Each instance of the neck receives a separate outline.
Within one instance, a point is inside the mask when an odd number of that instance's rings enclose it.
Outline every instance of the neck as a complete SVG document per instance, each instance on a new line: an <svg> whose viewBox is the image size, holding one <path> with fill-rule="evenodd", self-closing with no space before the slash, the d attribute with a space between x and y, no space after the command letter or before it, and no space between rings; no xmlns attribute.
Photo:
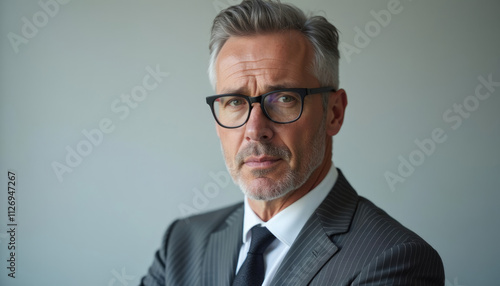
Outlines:
<svg viewBox="0 0 500 286"><path fill-rule="evenodd" d="M250 207L261 220L265 222L269 220L281 211L289 206L301 198L313 189L325 178L329 171L332 164L331 162L332 148L332 141L330 137L327 141L325 155L319 167L314 170L314 171L305 183L299 188L282 197L269 201L255 200L247 198Z"/></svg>

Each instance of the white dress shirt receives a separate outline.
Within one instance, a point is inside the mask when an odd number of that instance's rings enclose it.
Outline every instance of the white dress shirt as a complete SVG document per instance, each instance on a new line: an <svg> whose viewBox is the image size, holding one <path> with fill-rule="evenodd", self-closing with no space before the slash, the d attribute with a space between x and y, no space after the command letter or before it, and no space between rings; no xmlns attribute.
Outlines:
<svg viewBox="0 0 500 286"><path fill-rule="evenodd" d="M264 222L253 212L248 203L248 198L245 198L244 203L243 242L240 250L236 272L237 273L242 265L246 257L250 246L251 238L251 234L250 230L256 225L261 225L266 227L276 238L266 250L264 254L265 274L265 278L262 285L269 285L286 254L309 218L329 193L338 178L338 173L332 161L332 164L328 173L320 184L301 198L277 214L268 221Z"/></svg>

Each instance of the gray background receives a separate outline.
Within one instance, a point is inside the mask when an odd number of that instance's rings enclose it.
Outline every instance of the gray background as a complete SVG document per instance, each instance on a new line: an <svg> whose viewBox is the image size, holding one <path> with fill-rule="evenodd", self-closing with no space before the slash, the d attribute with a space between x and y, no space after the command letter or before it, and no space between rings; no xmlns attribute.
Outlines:
<svg viewBox="0 0 500 286"><path fill-rule="evenodd" d="M242 194L232 183L226 184L227 176L212 118L203 98L213 93L206 75L210 24L217 12L235 1L76 1L51 6L51 16L35 1L0 1L0 171L0 285L136 285L147 270L164 231L170 222L191 212L202 212L241 200ZM306 11L324 15L339 28L344 49L340 66L341 87L346 89L349 101L345 123L339 135L334 138L334 161L361 195L366 196L433 245L441 255L446 269L447 285L498 285L499 255L500 147L500 87L494 87L489 98L478 101L474 93L480 77L500 82L499 1L418 1L402 0L388 23L375 24L376 14L395 1L349 1L293 0L294 4ZM103 118L108 118L115 128L59 181L52 167L53 161L66 165L67 146L74 149L86 139L82 131L96 129ZM7 277L7 170L17 171L17 226L16 279ZM123 119L110 107L122 95L139 90L148 67L170 74ZM408 160L412 153L418 165L411 174L391 187L384 175L388 172L398 174L399 156ZM415 141L429 138L436 127L442 129L447 138L421 160ZM24 18L39 25L36 33L27 31L24 42L13 46L9 36L23 37ZM463 116L453 111L454 106L465 101L472 110ZM371 34L363 43L358 29Z"/></svg>

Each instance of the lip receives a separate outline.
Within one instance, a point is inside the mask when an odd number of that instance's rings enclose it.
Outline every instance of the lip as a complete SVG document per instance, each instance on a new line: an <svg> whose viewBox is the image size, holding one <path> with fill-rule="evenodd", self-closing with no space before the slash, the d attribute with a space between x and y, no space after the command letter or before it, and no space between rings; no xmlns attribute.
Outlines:
<svg viewBox="0 0 500 286"><path fill-rule="evenodd" d="M268 156L260 156L258 157L249 157L244 160L244 165L255 168L266 168L271 166L277 162L281 160L280 158Z"/></svg>

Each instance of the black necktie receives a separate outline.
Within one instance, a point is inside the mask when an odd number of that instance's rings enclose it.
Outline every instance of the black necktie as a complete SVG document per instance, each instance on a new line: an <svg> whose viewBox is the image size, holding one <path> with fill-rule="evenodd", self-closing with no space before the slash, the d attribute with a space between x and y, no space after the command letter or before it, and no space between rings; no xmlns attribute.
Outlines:
<svg viewBox="0 0 500 286"><path fill-rule="evenodd" d="M252 286L261 285L264 280L265 272L263 254L266 249L272 242L276 238L266 227L256 226L251 229L251 244L245 260L238 272L232 285L235 286L241 286L245 285Z"/></svg>

